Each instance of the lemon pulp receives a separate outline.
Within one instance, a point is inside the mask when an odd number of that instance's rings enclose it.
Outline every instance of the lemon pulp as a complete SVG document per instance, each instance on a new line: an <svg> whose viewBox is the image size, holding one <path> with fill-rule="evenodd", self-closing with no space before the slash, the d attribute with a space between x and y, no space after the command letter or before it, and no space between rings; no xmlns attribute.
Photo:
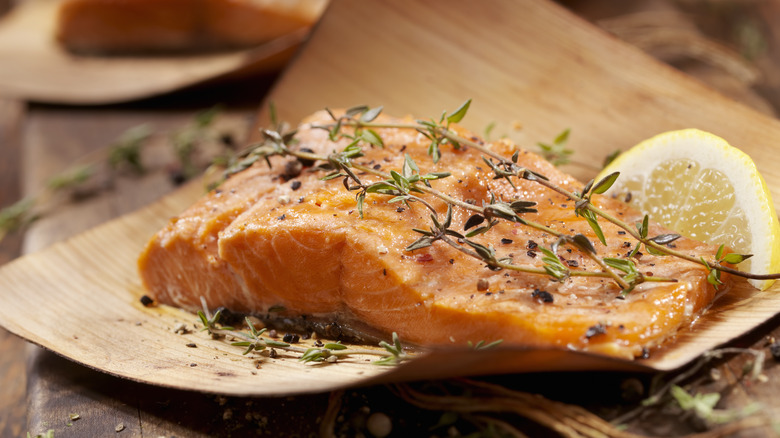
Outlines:
<svg viewBox="0 0 780 438"><path fill-rule="evenodd" d="M757 273L777 272L780 268L780 226L768 188L749 157L720 138L705 132L692 129L665 133L645 141L625 152L601 172L598 179L618 170L622 174L607 194L623 197L627 202L660 224L683 235L717 245L723 244L738 253L755 255L738 266L740 270ZM764 290L771 285L771 281L750 281L755 286Z"/></svg>

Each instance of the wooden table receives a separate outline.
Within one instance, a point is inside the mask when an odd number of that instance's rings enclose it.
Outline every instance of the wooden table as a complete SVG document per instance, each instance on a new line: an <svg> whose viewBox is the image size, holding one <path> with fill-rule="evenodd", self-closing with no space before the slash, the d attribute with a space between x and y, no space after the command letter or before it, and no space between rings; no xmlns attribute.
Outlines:
<svg viewBox="0 0 780 438"><path fill-rule="evenodd" d="M25 374L24 360L25 342L4 330L0 329L0 387L0 434L4 436L22 436L25 425L26 408L23 402L25 391ZM20 131L24 109L24 103L10 100L0 100L0 150L2 154L0 161L0 205L5 206L15 202L21 195L19 165L21 161L21 152ZM14 234L0 242L0 263L5 263L18 256L21 250L22 235Z"/></svg>
<svg viewBox="0 0 780 438"><path fill-rule="evenodd" d="M259 428L261 416L252 417L263 401L229 400L203 394L163 390L119 379L89 369L32 346L3 331L0 346L2 350L0 385L2 396L0 436L22 436L27 430L34 434L54 429L57 436L106 436L122 424L124 436L215 436L224 431L240 435ZM248 128L259 102L275 77L253 78L251 83L195 90L131 105L94 108L74 108L25 104L20 102L4 101L0 109L2 152L2 203L6 205L26 193L34 193L48 178L51 171L58 172L83 155L111 143L128 128L151 121L158 130L175 129L191 121L196 113L219 102L224 104L224 117L237 120ZM175 188L172 183L157 184L152 190L140 191L127 182L95 197L59 210L33 226L27 233L25 251L32 251L148 203ZM3 260L8 261L22 250L21 236L15 235L3 242ZM267 420L277 407L271 405L271 411L263 414L265 430L288 430L288 426ZM312 396L317 406L324 409L327 395ZM296 422L296 427L311 428L314 423ZM234 412L236 420L229 422L227 411ZM69 416L78 412L80 419L73 421ZM306 413L314 414L316 410L306 406Z"/></svg>
<svg viewBox="0 0 780 438"><path fill-rule="evenodd" d="M28 431L34 435L53 428L56 437L79 436L246 436L261 432L278 436L317 434L334 405L331 393L283 398L234 398L158 388L112 377L89 369L29 345L0 330L0 436L22 436ZM175 128L188 122L197 111L222 102L226 116L249 124L274 77L269 75L246 82L192 89L141 102L116 106L77 108L31 104L0 98L0 206L6 206L21 196L35 192L49 176L87 152L107 146L125 129L152 120L159 129ZM150 185L127 183L49 216L29 231L24 242L18 233L0 243L0 264L23 252L34 250L152 201L174 187L169 183ZM493 381L585 407L605 416L613 416L626 403L637 403L637 397L630 392L638 384L646 389L651 376L619 374L587 373L571 375L502 376ZM448 428L433 429L443 415L442 411L426 411L404 403L388 387L369 387L338 394L343 418L337 421L335 430L361 431L370 412L383 412L394 420L395 432L424 430L446 435ZM777 392L780 370L771 359L765 365L766 382L745 379L743 369L749 357L738 356L715 364L696 374L700 391L718 391L722 394L721 408L740 409L756 402L778 406ZM632 430L668 435L694 432L696 423L662 410L648 410L648 417L632 423ZM780 321L776 319L742 341L742 345L766 350L769 337L780 336Z"/></svg>

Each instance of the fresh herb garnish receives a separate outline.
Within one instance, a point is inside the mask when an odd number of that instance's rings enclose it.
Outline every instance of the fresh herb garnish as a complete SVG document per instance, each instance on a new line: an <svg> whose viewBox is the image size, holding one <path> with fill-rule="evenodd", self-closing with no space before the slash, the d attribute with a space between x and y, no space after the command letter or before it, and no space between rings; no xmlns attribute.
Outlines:
<svg viewBox="0 0 780 438"><path fill-rule="evenodd" d="M392 337L393 343L389 344L383 341L378 345L385 350L373 349L358 349L350 348L338 342L334 343L326 343L319 347L304 347L296 345L292 342L284 342L263 336L266 332L265 328L257 330L250 319L245 318L245 324L248 328L249 333L237 330L233 327L219 325L222 312L218 311L212 315L207 310L197 312L205 331L215 338L226 337L233 340L231 345L245 348L243 355L256 351L271 349L286 351L298 355L301 362L307 363L311 362L332 363L343 357L358 355L368 355L381 357L374 363L382 365L396 364L412 358L411 354L407 353L401 344L397 334L393 333Z"/></svg>
<svg viewBox="0 0 780 438"><path fill-rule="evenodd" d="M194 119L182 128L168 133L154 132L149 124L145 124L132 127L122 133L107 148L99 149L85 156L60 173L50 177L42 190L0 210L0 241L9 233L25 228L47 214L49 210L55 208L54 201L60 201L62 197L54 196L64 192L83 197L84 193L93 194L113 184L103 184L102 176L109 182L116 178L118 174L143 174L148 170L143 161L143 150L156 140L163 138L174 151L180 170L173 179L178 183L183 182L200 173L204 168L212 149L217 149L221 151L214 157L214 161L224 161L225 150L230 148L229 134L216 128L215 123L221 111L220 107L214 107L194 115ZM95 185L96 180L101 182L99 190L91 190L90 184ZM205 149L209 149L209 155L201 152Z"/></svg>
<svg viewBox="0 0 780 438"><path fill-rule="evenodd" d="M537 143L543 157L557 167L563 165L570 163L570 157L573 153L573 150L566 148L570 134L570 129L566 129L557 135L554 139L552 143Z"/></svg>
<svg viewBox="0 0 780 438"><path fill-rule="evenodd" d="M348 139L348 145L341 151L325 156L288 147L294 140L295 132L263 131L264 141L250 148L237 158L227 173L240 171L260 159L268 160L273 155L291 156L317 163L312 169L324 172L323 180L341 178L346 190L356 192L356 203L359 214L363 218L366 195L370 193L388 196L388 203L420 203L429 210L431 223L428 229L413 229L422 236L407 246L406 250L413 251L430 246L439 241L482 261L492 270L504 269L549 276L560 281L572 276L595 276L611 278L625 294L646 281L677 281L670 278L655 277L640 273L631 258L638 255L641 245L653 255L668 255L704 265L710 272L710 282L718 283L721 271L748 278L779 279L780 274L759 275L742 272L727 265L747 256L729 255L727 259L719 255L711 262L676 251L671 244L677 235L650 236L647 215L635 228L596 206L592 201L593 196L602 194L612 186L620 176L617 172L597 181L592 181L585 185L581 193L572 192L551 182L547 177L518 165L518 152L509 158L498 155L477 139L460 137L450 126L464 118L471 104L470 99L450 113L444 111L438 119L418 120L413 123L376 122L383 108L363 106L352 107L340 116L328 110L332 122L316 127L326 130L331 140ZM384 142L378 132L380 128L414 129L429 141L428 154L435 164L442 156L442 146L449 145L456 149L464 147L474 148L482 153L484 162L494 174L494 179L504 179L513 186L518 179L535 182L572 200L576 214L586 219L600 243L606 246L606 239L599 221L604 220L616 225L637 241L625 258L601 258L594 244L584 235L567 235L525 218L523 214L535 211L534 203L520 199L507 202L491 193L490 202L481 206L454 198L435 189L432 181L450 176L447 172L421 175L417 164L406 154L402 169L386 171L380 168L360 164L356 159L362 156L363 147L384 147ZM514 222L540 230L556 239L550 248L538 248L544 254L542 267L514 265L510 257L500 257L493 248L470 239L488 232L501 220ZM601 272L573 269L558 258L557 250L560 245L573 247L600 266ZM572 152L566 148L570 130L564 130L551 144L539 145L559 165ZM454 207L471 213L463 231L451 228ZM421 194L432 195L448 205L444 219ZM358 173L379 176L383 181L371 183L363 181Z"/></svg>

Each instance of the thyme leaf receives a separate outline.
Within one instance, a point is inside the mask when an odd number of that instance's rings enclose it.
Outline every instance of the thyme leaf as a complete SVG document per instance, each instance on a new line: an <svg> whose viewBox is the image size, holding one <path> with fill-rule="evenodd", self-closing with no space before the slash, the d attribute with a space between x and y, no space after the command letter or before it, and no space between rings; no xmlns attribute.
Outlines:
<svg viewBox="0 0 780 438"><path fill-rule="evenodd" d="M366 123L374 121L379 115L382 111L384 107L380 106L372 109L368 109L362 113L361 118L360 116L360 121Z"/></svg>
<svg viewBox="0 0 780 438"><path fill-rule="evenodd" d="M724 262L730 264L738 264L753 256L751 255L745 255L734 253L729 253L721 259L720 258L719 262Z"/></svg>
<svg viewBox="0 0 780 438"><path fill-rule="evenodd" d="M580 213L586 220L594 232L601 243L606 246L607 245L605 236L601 227L598 222L597 215L591 210L582 210Z"/></svg>
<svg viewBox="0 0 780 438"><path fill-rule="evenodd" d="M473 215L469 217L469 218L464 225L464 231L468 230L469 229L481 224L486 220L484 216L480 214L473 214Z"/></svg>
<svg viewBox="0 0 780 438"><path fill-rule="evenodd" d="M667 245L673 242L682 236L678 234L662 234L649 239L651 241L656 243L660 245Z"/></svg>
<svg viewBox="0 0 780 438"><path fill-rule="evenodd" d="M564 280L569 277L570 271L568 267L564 265L554 251L555 249L551 250L540 246L539 249L544 255L542 259L545 271L553 277L560 281Z"/></svg>
<svg viewBox="0 0 780 438"><path fill-rule="evenodd" d="M141 150L146 141L151 137L152 133L151 129L149 125L143 124L129 129L122 134L120 136L114 144L110 146L108 162L111 167L115 169L125 163L138 174L143 173L145 169L141 161Z"/></svg>
<svg viewBox="0 0 780 438"><path fill-rule="evenodd" d="M459 123L465 116L469 108L472 101L473 100L469 99L461 104L452 114L447 117L447 123Z"/></svg>
<svg viewBox="0 0 780 438"><path fill-rule="evenodd" d="M18 230L32 223L36 218L33 208L35 205L35 198L29 197L20 200L0 210L0 240L8 233Z"/></svg>
<svg viewBox="0 0 780 438"><path fill-rule="evenodd" d="M607 167L610 164L621 154L621 150L616 150L611 153L607 155L604 159L602 163L602 169Z"/></svg>
<svg viewBox="0 0 780 438"><path fill-rule="evenodd" d="M481 340L474 344L470 341L468 342L468 346L474 350L477 351L491 349L500 345L504 340L500 339L489 343L485 343L485 341Z"/></svg>
<svg viewBox="0 0 780 438"><path fill-rule="evenodd" d="M51 178L47 182L47 187L52 190L58 190L75 187L89 180L96 172L95 166L91 165L85 164L65 171Z"/></svg>
<svg viewBox="0 0 780 438"><path fill-rule="evenodd" d="M620 174L619 172L615 172L611 174L606 176L593 186L592 191L593 194L602 194L612 187L618 178Z"/></svg>
<svg viewBox="0 0 780 438"><path fill-rule="evenodd" d="M556 136L552 143L537 143L537 146L540 148L541 154L546 160L551 162L555 167L570 163L570 157L574 151L566 147L570 134L570 129L566 129Z"/></svg>

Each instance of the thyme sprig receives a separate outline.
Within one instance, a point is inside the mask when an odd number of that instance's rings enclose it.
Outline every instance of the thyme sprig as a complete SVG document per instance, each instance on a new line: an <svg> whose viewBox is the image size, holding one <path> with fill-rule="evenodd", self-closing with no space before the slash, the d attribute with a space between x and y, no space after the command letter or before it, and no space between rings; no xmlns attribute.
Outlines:
<svg viewBox="0 0 780 438"><path fill-rule="evenodd" d="M552 143L545 143L541 142L537 143L542 156L556 167L570 163L570 157L573 153L572 149L567 148L567 145L570 134L570 129L566 129L556 136Z"/></svg>
<svg viewBox="0 0 780 438"><path fill-rule="evenodd" d="M712 396L705 393L692 394L682 388L695 386L696 380L700 380L702 375L710 375L700 372L714 361L729 355L752 355L752 360L748 361L741 377L750 381L757 381L762 373L766 354L764 350L752 348L724 347L705 352L698 360L689 367L681 372L675 373L660 374L654 377L649 390L649 395L638 405L613 419L611 423L617 425L625 425L646 412L648 408L661 408L672 400L684 410L692 410L699 415L704 414L702 419L715 424L733 420L751 413L752 408L749 404L745 412L713 411L714 403L708 406L702 403L708 399L712 402Z"/></svg>
<svg viewBox="0 0 780 438"><path fill-rule="evenodd" d="M357 355L368 355L381 357L373 363L380 365L394 365L410 359L415 356L406 351L396 333L392 333L392 344L383 341L378 344L384 350L350 348L339 342L326 343L319 347L303 347L263 336L267 329L256 329L250 318L245 318L245 324L250 329L248 333L236 329L230 326L219 325L221 314L219 310L212 315L206 310L198 311L198 316L203 326L202 330L208 331L213 338L220 338L224 337L232 339L231 346L245 347L244 356L254 351L262 351L268 349L281 350L299 355L299 361L306 363L332 363L341 358Z"/></svg>
<svg viewBox="0 0 780 438"><path fill-rule="evenodd" d="M345 137L352 141L345 150L358 147L360 138L357 134L344 133L342 127L349 126L360 132L373 128L405 128L417 130L431 142L428 152L435 164L441 158L440 145L451 144L457 149L464 145L474 147L484 153L483 160L495 173L495 179L504 178L515 188L511 176L534 181L548 181L545 176L517 165L518 151L509 161L487 149L482 144L470 139L462 138L449 129L450 124L461 122L471 103L469 99L450 115L444 112L437 123L432 120L418 120L416 124L386 124L373 122L381 111L381 107L373 109L363 106L347 110L344 115L338 117L328 110L334 124L318 127L328 130L332 142ZM606 276L612 278L624 292L646 279L641 276L634 277L635 284L630 285L597 256L595 249L584 235L567 236L541 224L521 218L520 213L535 212L532 202L515 200L511 204L499 201L492 195L490 205L481 207L457 200L432 189L427 181L450 176L446 173L423 179L425 187L419 187L416 180L411 180L408 169L418 169L407 153L405 157L403 174L391 171L392 180L385 181L383 189L394 188L398 190L384 193L397 196L389 202L413 199L407 192L414 190L431 194L452 205L474 211L478 214L472 217L478 225L486 220L488 224L469 233L466 237L484 233L498 223L494 218L518 222L557 237L556 246L561 243L571 244L581 250L600 266ZM436 217L436 211L431 208L434 227L440 231L423 232L423 238L408 248L412 250L422 248L424 243L441 240L467 254L483 260L492 268L520 270L524 272L541 273L539 269L518 268L511 264L511 259L498 260L493 250L448 232L446 228L442 229ZM585 208L588 197L579 203L583 215L594 228L601 241L605 244L603 235L592 213ZM593 186L593 193L603 193L613 184L618 175L605 179ZM569 270L563 271L554 267L545 266L544 272L560 280L572 274ZM341 162L340 167L346 172L345 187L349 190L353 188L346 183L346 178L350 177L361 186L360 180L348 171L350 164ZM365 188L358 196L358 208L362 218L363 212L363 199L369 190ZM456 244L448 235L455 237L472 247L473 251ZM384 173L364 167L363 171L384 176ZM343 175L339 172L330 174L325 178ZM586 271L576 271L579 276Z"/></svg>
<svg viewBox="0 0 780 438"><path fill-rule="evenodd" d="M536 274L550 274L559 280L573 276L601 276L611 278L624 290L634 288L597 256L595 248L584 235L568 236L539 223L520 217L524 213L533 213L535 202L520 200L515 200L509 203L500 200L492 193L490 203L481 207L454 198L432 188L430 182L451 176L450 172L419 174L419 167L407 153L401 172L392 170L388 173L351 161L363 155L356 135L336 135L332 127L328 127L330 137L334 139L347 138L351 141L344 151L324 157L294 151L279 143L282 136L264 132L265 137L274 140L273 150L257 148L254 153L267 157L269 152L275 155L287 154L308 160L317 159L328 162L319 166L319 170L331 170L321 179L326 180L342 177L346 190L359 190L356 196L357 207L361 219L364 213L364 200L367 193L375 193L393 196L388 202L418 202L426 206L431 212L432 227L428 230L413 229L424 235L406 248L411 251L432 245L435 241L440 240L465 254L483 261L492 269L505 269ZM544 268L513 265L510 257L497 258L495 250L468 239L486 232L498 223L498 219L521 223L544 232L558 238L554 248L562 244L571 245L581 250L601 267L604 272L574 271L547 263ZM451 229L452 205L475 212L466 225L466 230L486 221L486 225L478 227L464 235ZM439 198L448 204L447 219L441 221L435 208L426 201L413 193L426 193ZM383 181L366 185L351 169L382 177ZM670 278L634 276L635 285L645 281L676 281ZM330 113L339 127L349 123L352 118L337 117ZM509 177L509 172L498 168L490 160L484 160L504 177ZM448 117L442 116L442 120L460 120L465 104L455 112L459 117ZM523 169L528 178L546 178L530 170ZM428 123L426 138L431 138L431 127ZM367 123L362 116L359 123ZM372 112L371 121L377 116ZM353 109L346 114L355 114ZM447 143L443 139L438 144ZM517 162L517 154L512 160Z"/></svg>
<svg viewBox="0 0 780 438"><path fill-rule="evenodd" d="M452 121L444 116L439 120L448 122L435 125L428 121L418 121L412 124L406 123L374 123L352 118L346 120L341 116L339 126L351 126L363 128L388 128L413 129L426 133L427 138L436 140L438 145L448 142L459 148L465 146L477 149L484 155L483 159L495 173L495 178L503 178L512 183L511 178L517 178L535 182L564 196L575 203L575 212L586 219L599 239L604 243L602 230L598 222L599 218L609 221L626 231L638 242L632 254L636 253L642 245L650 253L656 255L668 255L702 265L709 271L708 280L714 285L718 286L721 271L745 278L763 280L780 279L780 273L766 274L755 274L742 271L730 266L751 256L738 254L724 259L721 248L713 261L689 256L666 245L680 236L675 234L662 235L649 237L648 217L634 227L598 207L591 201L592 195L605 193L619 177L619 173L614 173L597 182L591 181L587 183L581 193L569 191L553 183L547 177L517 165L517 153L508 159L492 151L479 141L461 137L448 126ZM634 269L627 273L634 280L628 287L616 280L624 292L649 279L640 275L634 275ZM468 101L452 114L459 114L454 120L461 121L470 102ZM428 150L435 162L439 159Z"/></svg>
<svg viewBox="0 0 780 438"><path fill-rule="evenodd" d="M106 147L97 149L81 157L60 173L56 174L49 178L40 190L0 210L0 241L9 234L24 229L56 209L63 202L73 198L81 199L101 192L112 187L114 182L121 174L142 175L148 170L144 162L144 150L161 138L165 138L165 146L170 146L176 159L176 163L181 169L181 175L170 175L177 185L201 172L206 157L201 157L197 155L211 155L205 153L204 149L229 148L228 143L232 142L232 136L227 132L219 131L214 127L222 109L217 106L197 113L192 121L181 128L166 132L155 132L149 124L143 124L132 127L122 133Z"/></svg>
<svg viewBox="0 0 780 438"><path fill-rule="evenodd" d="M450 127L464 118L472 101L468 100L450 114L444 111L438 119L420 120L410 123L376 121L383 108L363 106L351 108L339 115L327 110L333 122L314 126L327 131L330 141L347 140L344 149L325 156L314 153L310 150L289 147L295 140L296 131L263 131L264 141L250 147L226 171L227 175L245 168L262 158L270 165L269 156L292 156L311 164L318 163L311 170L326 172L323 180L341 178L346 190L355 192L357 208L361 219L364 214L365 197L371 193L389 196L388 202L420 203L430 210L431 226L427 230L413 229L423 235L405 249L412 251L427 247L439 241L483 262L490 268L496 270L504 269L549 276L559 281L574 276L594 276L611 278L625 295L642 283L649 281L677 281L673 279L648 276L640 272L632 259L642 247L650 254L672 256L702 265L709 271L708 280L717 287L722 272L753 279L779 279L780 274L751 274L729 267L751 256L732 254L724 256L722 247L712 261L693 257L675 250L668 245L679 237L678 234L649 235L649 218L646 214L641 223L631 225L601 209L593 201L593 196L605 193L618 179L619 173L613 173L598 181L590 180L580 192L566 190L539 173L518 164L519 150L508 159L491 150L477 138L465 138ZM448 172L420 174L419 166L405 153L402 169L387 172L359 163L356 159L363 156L363 147L385 147L378 130L384 128L409 129L417 131L429 141L428 154L435 164L441 159L441 145L450 145L456 149L467 147L478 150L494 175L493 179L505 179L513 188L519 179L535 182L573 201L575 213L587 221L600 243L607 245L599 220L607 220L625 231L638 242L626 258L603 258L598 255L595 245L583 234L567 235L523 216L535 211L533 202L517 199L506 201L491 193L490 201L480 206L457 199L435 189L430 182L451 176ZM494 249L472 240L475 236L488 232L502 220L514 222L542 231L556 239L549 248L543 248L543 267L514 265L510 257L499 257ZM560 262L557 252L560 245L571 246L596 263L602 271L574 270ZM451 228L452 207L473 212L462 232ZM447 215L441 219L438 212L421 194L431 195L447 204ZM369 182L358 176L366 174L380 177L380 181ZM563 134L553 143L563 145L569 136Z"/></svg>
<svg viewBox="0 0 780 438"><path fill-rule="evenodd" d="M344 149L350 153L335 160L332 153L328 158L330 168L338 166L339 170L330 173L322 179L343 177L346 190L360 190L356 196L359 215L363 217L364 198L367 193L375 193L393 196L388 202L418 202L426 206L431 212L432 225L429 230L413 229L424 236L405 248L410 251L430 246L437 240L441 240L461 252L484 262L493 270L505 269L535 274L549 274L559 280L574 276L598 276L611 278L624 290L634 288L597 256L595 248L584 235L568 236L536 222L522 218L519 214L535 212L533 201L514 200L510 203L501 201L493 194L489 204L481 207L453 198L430 187L430 181L451 176L446 172L421 175L415 162L406 153L402 172L392 171L388 174L368 166L360 165L347 159L360 156L353 152L358 145L352 143ZM603 272L583 271L572 271L560 263L555 255L558 265L553 264L552 259L542 259L546 263L544 268L514 265L509 257L498 258L494 249L468 239L489 230L498 223L498 219L521 223L559 238L553 245L553 253L560 244L568 244L582 251L602 268ZM487 221L487 225L481 226L464 235L451 229L452 205L476 212L466 224L466 229ZM442 222L437 211L430 203L412 193L426 193L444 200L448 206L447 215ZM377 183L366 184L352 172L351 167L364 172L387 178ZM639 275L634 277L635 285L645 281L676 281L672 279L657 277L647 277ZM350 186L350 180L356 184Z"/></svg>

